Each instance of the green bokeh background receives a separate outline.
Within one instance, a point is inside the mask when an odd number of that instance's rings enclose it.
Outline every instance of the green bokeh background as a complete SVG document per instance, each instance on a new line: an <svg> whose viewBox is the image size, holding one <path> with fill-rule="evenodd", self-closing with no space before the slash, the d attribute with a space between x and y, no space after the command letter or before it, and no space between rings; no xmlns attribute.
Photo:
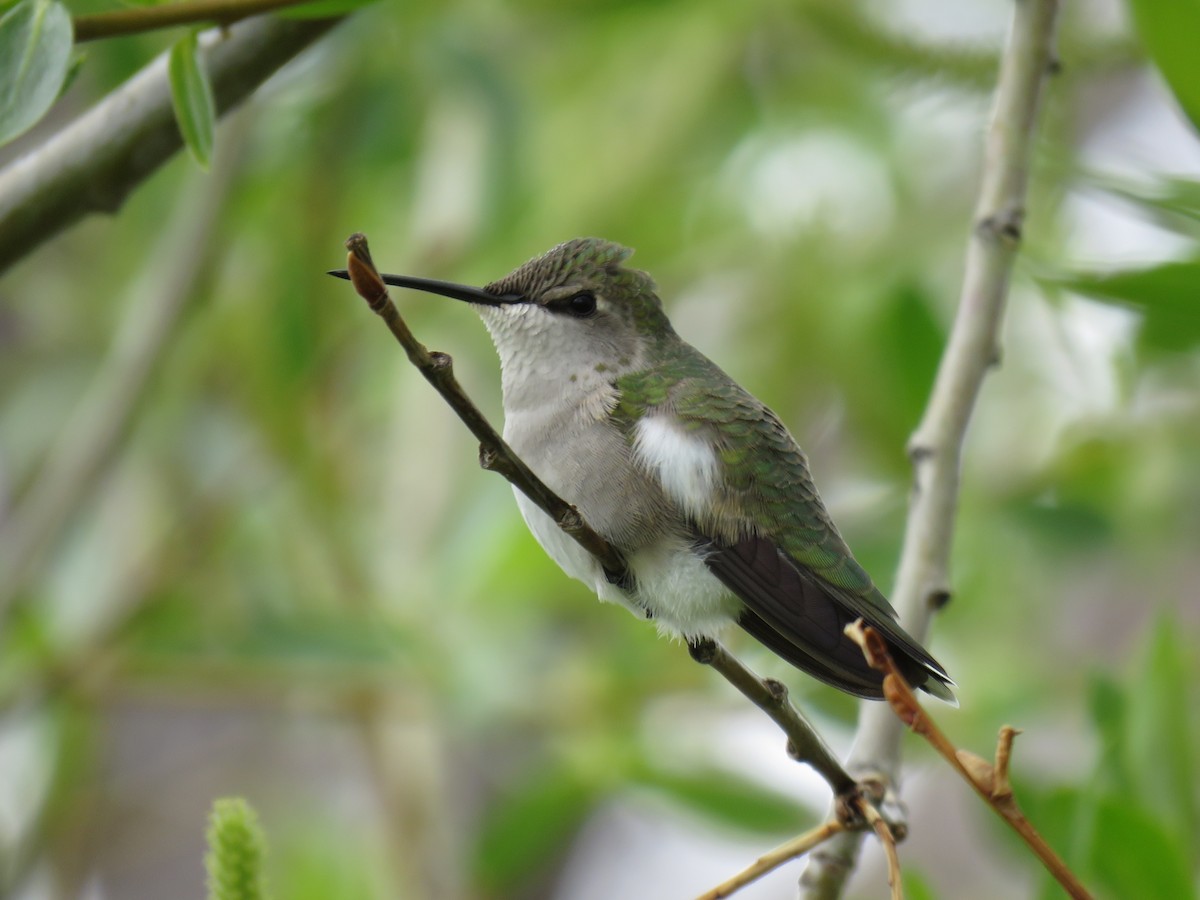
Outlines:
<svg viewBox="0 0 1200 900"><path fill-rule="evenodd" d="M886 590L900 549L910 471L903 447L921 412L957 300L989 99L1009 4L778 2L386 3L358 11L221 125L209 174L181 155L137 191L114 218L92 218L43 246L0 280L0 516L16 530L32 496L81 450L109 443L22 580L0 632L0 892L22 896L203 897L203 818L214 797L240 793L258 808L270 845L270 881L278 898L691 897L823 815L827 797L783 757L782 740L683 650L559 573L524 530L504 481L477 468L474 443L351 290L322 273L343 263L342 239L364 230L382 269L484 284L567 237L598 234L638 249L633 263L654 273L677 330L778 411L809 452L817 482L855 552ZM1000 366L987 380L968 440L953 564L954 601L937 620L930 646L960 684L961 709L934 709L954 739L988 756L1001 723L1020 726L1014 777L1030 815L1101 897L1183 897L1196 893L1200 838L1196 675L1200 650L1200 188L1200 140L1175 102L1200 86L1200 67L1157 38L1154 7L1113 7L1102 16L1068 3L1033 172L1024 251L1016 268ZM911 897L1056 897L1033 860L916 740L908 744L912 839L900 849ZM401 310L425 344L453 354L461 381L495 422L501 421L496 355L470 310L426 296L400 295ZM6 153L25 151L168 46L157 34L90 45L78 77L43 128ZM844 754L856 707L735 636L731 641L758 670L783 678ZM851 895L883 896L882 866L871 847ZM792 897L798 865L745 896Z"/></svg>

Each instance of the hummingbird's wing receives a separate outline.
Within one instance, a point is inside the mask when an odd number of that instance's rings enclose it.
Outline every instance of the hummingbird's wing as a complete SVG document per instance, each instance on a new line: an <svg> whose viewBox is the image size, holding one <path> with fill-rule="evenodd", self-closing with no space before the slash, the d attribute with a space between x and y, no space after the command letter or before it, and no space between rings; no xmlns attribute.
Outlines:
<svg viewBox="0 0 1200 900"><path fill-rule="evenodd" d="M843 628L860 617L883 636L909 682L953 703L952 683L941 666L899 626L896 613L852 555L825 508L812 481L805 456L779 418L700 353L684 344L683 355L663 367L623 377L616 384L622 395L615 415L633 443L634 459L652 475L687 518L708 567L746 606L738 624L774 652L813 676L857 696L881 698L882 675L867 665L860 648L844 635Z"/></svg>

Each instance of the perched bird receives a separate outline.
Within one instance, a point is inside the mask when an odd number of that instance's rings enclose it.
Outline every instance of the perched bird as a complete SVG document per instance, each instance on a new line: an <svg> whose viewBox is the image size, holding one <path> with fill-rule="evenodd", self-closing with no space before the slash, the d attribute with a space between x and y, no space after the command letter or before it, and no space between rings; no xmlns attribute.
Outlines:
<svg viewBox="0 0 1200 900"><path fill-rule="evenodd" d="M780 657L820 680L857 697L881 698L881 678L842 629L860 617L883 636L904 675L915 686L953 703L952 684L941 665L900 627L892 607L856 560L831 519L811 479L805 455L778 416L674 332L650 276L622 265L632 251L608 241L589 238L565 242L481 289L415 277L384 275L385 282L467 301L480 313L500 356L506 440L547 485L579 510L586 521L623 554L631 579L616 579L518 490L516 500L531 533L561 568L600 595L656 622L661 632L691 640L712 636L733 621Z"/></svg>

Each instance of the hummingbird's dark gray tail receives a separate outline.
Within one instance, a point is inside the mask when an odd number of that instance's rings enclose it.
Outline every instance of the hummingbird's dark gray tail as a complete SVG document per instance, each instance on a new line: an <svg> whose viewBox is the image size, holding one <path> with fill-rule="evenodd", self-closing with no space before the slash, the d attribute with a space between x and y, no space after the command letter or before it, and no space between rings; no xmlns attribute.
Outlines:
<svg viewBox="0 0 1200 900"><path fill-rule="evenodd" d="M844 662L832 664L808 653L784 637L759 616L747 608L738 619L738 624L749 634L785 661L823 682L854 696L875 700L882 700L882 674L866 665L858 647L847 640L859 657L855 664L848 665ZM889 646L905 679L912 685L957 707L957 699L949 685L949 680L941 681L921 663L911 659L901 651Z"/></svg>
<svg viewBox="0 0 1200 900"><path fill-rule="evenodd" d="M750 535L726 544L705 538L696 542L710 571L746 604L737 623L779 656L818 679L855 696L882 700L882 674L868 665L860 647L843 633L846 626L861 618L884 638L902 675L912 685L957 706L951 682L940 664L900 627L889 604L864 575L867 583L861 594L836 585L797 563L768 537Z"/></svg>

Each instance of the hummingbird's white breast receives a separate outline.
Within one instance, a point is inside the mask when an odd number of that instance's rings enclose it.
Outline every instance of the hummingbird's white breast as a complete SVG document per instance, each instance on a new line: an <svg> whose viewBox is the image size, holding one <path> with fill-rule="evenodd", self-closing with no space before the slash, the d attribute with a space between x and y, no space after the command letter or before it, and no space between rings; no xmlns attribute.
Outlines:
<svg viewBox="0 0 1200 900"><path fill-rule="evenodd" d="M587 332L586 322L560 323L534 304L479 308L501 357L506 440L549 487L578 509L588 523L623 552L636 582L632 593L611 584L596 559L569 537L519 490L514 493L523 518L543 549L566 573L590 586L602 600L619 603L641 617L651 614L661 633L686 637L714 635L738 614L742 605L704 565L683 516L701 514L719 481L720 463L710 444L665 417L651 417L637 423L632 444L610 418L620 398L614 380L645 365L641 346L616 347Z"/></svg>
<svg viewBox="0 0 1200 900"><path fill-rule="evenodd" d="M705 519L710 515L714 494L719 483L721 463L711 443L702 436L686 429L670 415L644 416L634 427L634 453L636 462L656 477L663 490L676 506L694 519Z"/></svg>

